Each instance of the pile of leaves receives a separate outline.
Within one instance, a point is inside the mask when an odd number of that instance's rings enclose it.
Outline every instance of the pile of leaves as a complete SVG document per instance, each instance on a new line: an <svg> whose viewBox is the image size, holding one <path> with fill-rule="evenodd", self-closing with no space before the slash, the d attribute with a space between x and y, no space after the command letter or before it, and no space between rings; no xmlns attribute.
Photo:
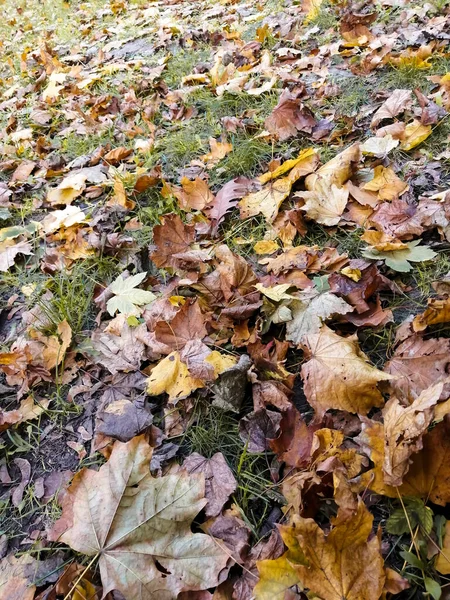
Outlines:
<svg viewBox="0 0 450 600"><path fill-rule="evenodd" d="M450 238L450 10L448 2L317 0L158 2L115 0L29 3L4 0L0 76L0 269L2 273L0 327L0 444L0 600L100 599L153 600L377 600L385 597L450 599L450 520Z"/></svg>

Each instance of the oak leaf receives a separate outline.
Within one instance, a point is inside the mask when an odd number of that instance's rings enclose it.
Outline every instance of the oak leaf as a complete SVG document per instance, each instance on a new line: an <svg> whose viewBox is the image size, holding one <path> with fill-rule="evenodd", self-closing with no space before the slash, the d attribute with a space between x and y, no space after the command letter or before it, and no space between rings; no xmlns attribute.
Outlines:
<svg viewBox="0 0 450 600"><path fill-rule="evenodd" d="M339 336L326 326L322 326L318 333L305 335L302 345L307 361L302 367L301 372L304 383L304 389L307 400L315 410L318 419L329 409L345 410L349 412L364 415L372 408L382 406L383 398L377 387L377 382L390 380L392 376L380 371L370 364L365 354L360 350L356 335L346 338Z"/></svg>
<svg viewBox="0 0 450 600"><path fill-rule="evenodd" d="M121 591L127 598L139 598L143 600L173 600L180 592L206 589L217 584L220 571L225 568L228 558L211 537L191 531L191 521L206 503L204 496L204 478L182 472L160 478L151 477L149 467L152 451L143 435L127 443L115 442L109 461L97 471L86 468L76 474L64 498L62 515L50 533L49 538L68 544L74 550L90 557L98 557L104 595L113 590Z"/></svg>
<svg viewBox="0 0 450 600"><path fill-rule="evenodd" d="M426 432L434 417L434 407L438 401L443 389L443 383L439 383L425 390L411 405L404 407L395 396L387 402L383 410L385 448L383 469L385 482L390 485L397 486L401 485L404 476L409 469L410 457L413 453L420 451L422 447L422 435Z"/></svg>

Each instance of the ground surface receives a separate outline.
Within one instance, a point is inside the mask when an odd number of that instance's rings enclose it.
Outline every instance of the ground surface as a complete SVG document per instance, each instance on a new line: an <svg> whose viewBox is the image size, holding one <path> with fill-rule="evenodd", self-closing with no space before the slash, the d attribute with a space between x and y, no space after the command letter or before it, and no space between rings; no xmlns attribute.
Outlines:
<svg viewBox="0 0 450 600"><path fill-rule="evenodd" d="M249 2L21 2L6 0L1 4L0 129L0 294L0 446L0 600L101 598L154 599L305 599L449 598L450 530L446 505L450 500L450 436L447 432L450 352L450 148L450 10L448 2L253 1Z"/></svg>

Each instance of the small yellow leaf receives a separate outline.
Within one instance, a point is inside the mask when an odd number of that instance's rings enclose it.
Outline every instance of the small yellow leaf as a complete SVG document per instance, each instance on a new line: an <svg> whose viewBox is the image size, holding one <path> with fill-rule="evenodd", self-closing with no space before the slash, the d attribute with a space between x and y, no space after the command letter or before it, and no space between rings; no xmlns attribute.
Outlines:
<svg viewBox="0 0 450 600"><path fill-rule="evenodd" d="M254 250L256 254L260 255L265 254L272 254L280 248L277 242L272 240L263 240L257 242L254 246Z"/></svg>
<svg viewBox="0 0 450 600"><path fill-rule="evenodd" d="M191 376L187 367L181 360L178 352L174 351L155 366L147 380L147 393L150 395L159 395L163 393L167 393L170 400L174 401L188 396L196 389L204 387L204 382Z"/></svg>

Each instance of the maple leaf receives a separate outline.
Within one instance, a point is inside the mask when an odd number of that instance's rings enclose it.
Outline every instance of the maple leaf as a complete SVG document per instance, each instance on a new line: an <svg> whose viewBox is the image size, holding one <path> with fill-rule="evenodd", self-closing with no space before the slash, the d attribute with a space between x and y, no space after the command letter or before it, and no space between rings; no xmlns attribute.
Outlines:
<svg viewBox="0 0 450 600"><path fill-rule="evenodd" d="M121 273L110 285L108 289L115 295L107 301L107 310L112 317L117 311L122 314L135 315L140 313L136 307L148 304L157 298L152 292L136 288L146 277L148 273L142 272L124 279Z"/></svg>
<svg viewBox="0 0 450 600"><path fill-rule="evenodd" d="M336 314L344 314L353 311L353 308L342 299L327 291L321 293L316 289L309 291L310 290L298 294L298 300L292 301L289 305L292 315L292 319L286 324L286 339L291 341L299 345L306 334L317 333L325 320Z"/></svg>
<svg viewBox="0 0 450 600"><path fill-rule="evenodd" d="M10 267L14 265L17 254L31 255L33 254L32 247L30 243L26 241L20 241L16 243L11 239L8 239L0 243L0 272L6 272Z"/></svg>
<svg viewBox="0 0 450 600"><path fill-rule="evenodd" d="M420 393L439 381L447 377L450 363L450 340L446 338L434 338L426 340L415 334L403 341L396 349L391 359L384 365L384 370L394 376L389 385L390 389L398 396L409 402L421 394Z"/></svg>
<svg viewBox="0 0 450 600"><path fill-rule="evenodd" d="M5 430L11 426L14 425L38 418L45 410L48 406L51 400L42 400L36 405L32 396L28 396L26 399L22 400L18 409L9 411L0 410L0 432ZM2 356L0 353L0 366L2 363Z"/></svg>
<svg viewBox="0 0 450 600"><path fill-rule="evenodd" d="M204 387L204 382L200 379L192 377L185 363L181 361L179 352L174 351L158 363L153 369L150 376L147 381L147 393L150 395L159 395L166 392L169 396L169 400L174 401L188 396L196 389Z"/></svg>
<svg viewBox="0 0 450 600"><path fill-rule="evenodd" d="M405 244L406 248L401 248L397 250L384 251L369 247L362 251L362 255L367 258L374 260L384 260L387 266L398 272L409 272L412 268L411 262L423 262L433 259L437 254L428 247L419 245L421 240L415 240Z"/></svg>
<svg viewBox="0 0 450 600"><path fill-rule="evenodd" d="M372 180L362 186L366 190L378 192L378 198L381 200L392 200L398 197L406 191L407 191L409 186L399 178L391 168L386 168L381 165L374 168L374 176Z"/></svg>
<svg viewBox="0 0 450 600"><path fill-rule="evenodd" d="M338 223L347 203L349 195L348 188L342 187L352 174L353 166L360 158L360 149L359 144L354 144L326 163L315 172L305 179L306 192L297 192L296 197L304 198L306 202L301 209L305 211L308 217L322 224L331 226Z"/></svg>
<svg viewBox="0 0 450 600"><path fill-rule="evenodd" d="M36 589L35 585L30 585L38 563L30 555L24 554L17 558L13 555L8 555L0 561L0 598L3 600L33 600Z"/></svg>
<svg viewBox="0 0 450 600"><path fill-rule="evenodd" d="M420 144L431 135L432 131L431 125L423 125L419 120L414 120L405 127L404 138L401 145L402 150L408 151L414 148Z"/></svg>
<svg viewBox="0 0 450 600"><path fill-rule="evenodd" d="M413 321L412 327L415 332L420 332L425 330L429 326L450 321L450 298L440 299L432 298L428 300L428 306L424 313L416 316Z"/></svg>
<svg viewBox="0 0 450 600"><path fill-rule="evenodd" d="M374 464L373 468L361 475L353 484L354 490L370 489L376 493L393 498L398 498L398 494L405 496L419 497L443 506L450 501L450 445L449 426L445 420L439 423L423 436L423 448L417 453L412 456L411 462L408 472L404 475L402 485L398 487L391 486L385 482L383 469L384 459L384 424L364 419L361 434L355 439Z"/></svg>
<svg viewBox="0 0 450 600"><path fill-rule="evenodd" d="M384 119L391 119L393 118L411 106L412 94L411 90L405 89L396 89L374 114L371 123L371 128L375 127Z"/></svg>
<svg viewBox="0 0 450 600"><path fill-rule="evenodd" d="M268 131L276 135L280 141L284 141L290 137L296 135L298 131L303 131L311 134L312 128L316 125L316 121L310 110L306 107L302 105L301 101L294 96L289 90L285 89L282 94L277 105L266 120L264 125Z"/></svg>
<svg viewBox="0 0 450 600"><path fill-rule="evenodd" d="M97 471L86 468L76 474L64 497L62 515L50 532L49 539L67 544L74 550L90 557L98 557L104 595L113 590L121 591L127 598L138 598L145 600L175 599L180 592L205 589L217 585L219 573L226 567L228 557L209 535L191 533L191 521L206 503L204 496L204 477L200 475L188 475L185 471L159 478L150 477L149 466L152 450L142 435L126 443L116 442L108 462Z"/></svg>
<svg viewBox="0 0 450 600"><path fill-rule="evenodd" d="M166 267L176 268L178 265L178 260L174 255L188 251L195 238L195 229L194 225L185 225L179 216L175 214L169 214L162 217L162 224L154 227L153 232L154 242L156 246L156 250L151 253L151 259L158 268Z"/></svg>
<svg viewBox="0 0 450 600"><path fill-rule="evenodd" d="M214 200L214 196L208 187L207 183L203 179L197 178L193 181L184 176L181 180L181 188L174 189L174 195L178 200L181 208L185 210L202 210L206 205L211 204Z"/></svg>
<svg viewBox="0 0 450 600"><path fill-rule="evenodd" d="M397 486L401 485L403 477L409 468L409 459L412 454L419 451L422 447L422 437L433 420L434 414L434 407L438 401L443 389L443 384L439 383L426 390L410 405L406 407L402 406L397 398L391 398L386 404L383 410L384 424L385 452L383 469L385 482L390 485Z"/></svg>
<svg viewBox="0 0 450 600"><path fill-rule="evenodd" d="M204 338L207 333L205 325L205 319L202 313L198 301L190 300L186 301L182 307L170 322L165 321L161 321L156 324L154 331L157 340L172 349L177 350L181 350L191 340Z"/></svg>
<svg viewBox="0 0 450 600"><path fill-rule="evenodd" d="M322 326L321 330L317 333L304 336L302 345L307 361L302 367L301 372L304 383L304 389L307 400L315 410L318 419L329 409L345 410L349 412L364 415L373 407L383 406L383 398L377 387L377 382L390 380L392 376L380 371L370 364L365 354L360 350L356 336L345 338L338 335L326 326Z"/></svg>
<svg viewBox="0 0 450 600"><path fill-rule="evenodd" d="M372 530L373 517L359 498L356 510L349 515L344 508L340 507L330 532L327 536L314 520L297 517L292 527L280 527L280 532L288 549L282 557L273 561L260 561L257 565L260 575L260 580L254 589L256 600L285 600L284 591L295 584L300 584L322 600L379 600L383 589L385 577L380 538L375 536L368 540Z"/></svg>

